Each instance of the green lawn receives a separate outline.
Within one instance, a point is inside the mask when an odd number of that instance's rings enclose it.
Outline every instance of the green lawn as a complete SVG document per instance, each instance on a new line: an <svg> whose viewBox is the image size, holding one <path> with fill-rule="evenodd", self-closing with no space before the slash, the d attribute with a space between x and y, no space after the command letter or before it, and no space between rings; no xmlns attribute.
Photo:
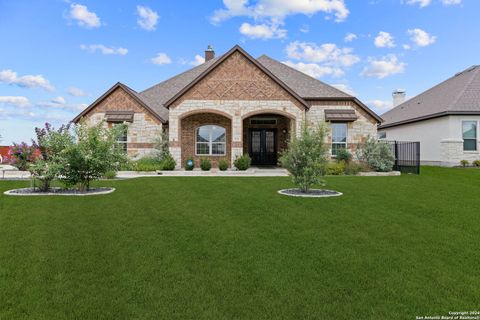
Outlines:
<svg viewBox="0 0 480 320"><path fill-rule="evenodd" d="M89 197L7 197L2 191L29 185L24 181L0 181L0 319L312 319L412 319L416 316L446 314L450 311L479 310L480 303L480 170L431 168L425 167L420 176L406 175L399 177L329 177L328 187L345 193L342 197L319 199L302 199L277 195L276 190L291 186L290 178L257 178L167 177L106 181L99 184L118 188L112 195Z"/></svg>

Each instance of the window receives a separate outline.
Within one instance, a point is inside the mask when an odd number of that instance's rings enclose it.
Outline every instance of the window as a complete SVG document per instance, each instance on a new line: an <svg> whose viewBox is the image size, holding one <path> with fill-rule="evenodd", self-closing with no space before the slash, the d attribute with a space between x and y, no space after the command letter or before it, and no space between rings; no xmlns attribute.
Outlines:
<svg viewBox="0 0 480 320"><path fill-rule="evenodd" d="M464 121L462 122L462 126L463 142L464 140L463 147L464 151L476 151L477 149L477 122L475 121Z"/></svg>
<svg viewBox="0 0 480 320"><path fill-rule="evenodd" d="M126 153L127 153L127 137L128 127L127 125L122 123L117 123L119 124L114 124L114 126L120 126L121 128L118 133L116 140L118 147Z"/></svg>
<svg viewBox="0 0 480 320"><path fill-rule="evenodd" d="M213 125L206 125L200 127L196 129L196 155L225 155L226 145L226 132L225 128L219 126Z"/></svg>
<svg viewBox="0 0 480 320"><path fill-rule="evenodd" d="M384 131L380 131L382 132L378 132L378 139L386 139L387 137L387 133Z"/></svg>
<svg viewBox="0 0 480 320"><path fill-rule="evenodd" d="M253 125L276 125L277 123L277 119L273 118L254 118L250 119L250 124Z"/></svg>
<svg viewBox="0 0 480 320"><path fill-rule="evenodd" d="M331 123L332 137L332 156L336 156L338 151L342 149L346 149L347 147L347 123Z"/></svg>

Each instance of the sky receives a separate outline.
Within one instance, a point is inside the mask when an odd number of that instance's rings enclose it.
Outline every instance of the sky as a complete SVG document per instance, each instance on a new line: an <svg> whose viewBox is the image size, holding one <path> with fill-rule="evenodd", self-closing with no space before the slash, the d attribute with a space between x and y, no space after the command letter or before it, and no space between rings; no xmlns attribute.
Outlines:
<svg viewBox="0 0 480 320"><path fill-rule="evenodd" d="M480 62L479 20L480 0L290 0L157 1L149 0L102 1L84 0L75 1L57 0L0 0L0 146L30 140L34 135L34 128L48 122L58 126L69 121L119 80L138 92L203 62L204 51L210 43L218 56L238 44L255 57L265 54L358 97L380 115L392 107L392 90L405 88L408 99L463 70Z"/></svg>

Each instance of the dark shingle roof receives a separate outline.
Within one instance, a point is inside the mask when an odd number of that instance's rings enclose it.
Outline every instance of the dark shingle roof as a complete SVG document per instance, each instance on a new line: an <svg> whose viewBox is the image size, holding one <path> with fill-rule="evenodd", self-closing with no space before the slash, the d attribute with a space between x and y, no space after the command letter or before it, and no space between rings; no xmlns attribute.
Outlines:
<svg viewBox="0 0 480 320"><path fill-rule="evenodd" d="M382 115L384 121L380 127L387 127L426 119L449 114L457 114L480 113L480 64L469 68L461 72L415 97L403 103Z"/></svg>
<svg viewBox="0 0 480 320"><path fill-rule="evenodd" d="M303 98L353 98L353 97L340 90L314 78L287 65L265 55L263 55L256 60L259 62L295 92Z"/></svg>

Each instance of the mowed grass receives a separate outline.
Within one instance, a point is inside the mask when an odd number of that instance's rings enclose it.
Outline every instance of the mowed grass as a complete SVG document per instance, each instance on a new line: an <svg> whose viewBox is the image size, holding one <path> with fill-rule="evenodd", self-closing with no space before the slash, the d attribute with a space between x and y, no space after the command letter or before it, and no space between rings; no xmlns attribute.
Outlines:
<svg viewBox="0 0 480 320"><path fill-rule="evenodd" d="M480 170L433 168L425 167L420 176L406 175L399 177L329 177L327 187L345 193L341 198L303 199L278 195L276 190L292 186L289 178L158 177L127 180L103 181L98 184L118 188L113 194L93 197L5 197L2 191L29 185L24 181L0 181L0 319L413 319L417 316L446 314L450 311L479 310L480 303Z"/></svg>

